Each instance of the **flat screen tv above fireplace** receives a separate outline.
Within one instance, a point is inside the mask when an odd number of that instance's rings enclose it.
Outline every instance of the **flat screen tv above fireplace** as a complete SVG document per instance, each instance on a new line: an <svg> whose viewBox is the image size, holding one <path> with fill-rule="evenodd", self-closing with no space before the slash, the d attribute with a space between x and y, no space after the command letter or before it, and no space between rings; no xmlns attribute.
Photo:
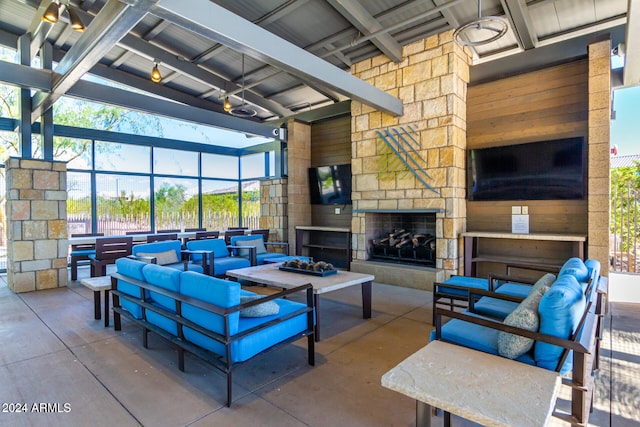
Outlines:
<svg viewBox="0 0 640 427"><path fill-rule="evenodd" d="M324 166L309 168L309 190L311 204L351 204L351 191L352 183L351 164Z"/></svg>
<svg viewBox="0 0 640 427"><path fill-rule="evenodd" d="M475 201L532 200L584 199L586 194L586 156L583 137L562 139L471 150L468 153L468 199Z"/></svg>

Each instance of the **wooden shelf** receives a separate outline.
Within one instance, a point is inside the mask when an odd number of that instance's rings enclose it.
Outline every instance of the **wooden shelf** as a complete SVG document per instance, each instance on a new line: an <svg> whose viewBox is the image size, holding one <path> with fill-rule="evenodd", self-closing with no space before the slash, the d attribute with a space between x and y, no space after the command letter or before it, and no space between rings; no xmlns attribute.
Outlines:
<svg viewBox="0 0 640 427"><path fill-rule="evenodd" d="M351 229L343 228L304 226L298 226L296 229L296 255L312 257L316 261L321 260L329 262L338 268L349 269L351 258Z"/></svg>
<svg viewBox="0 0 640 427"><path fill-rule="evenodd" d="M501 232L465 232L460 235L464 242L464 275L476 277L486 275L477 267L483 263L503 264L507 271L509 266L517 268L539 268L553 270L559 270L567 259L571 257L585 258L586 235L572 234L517 234Z"/></svg>

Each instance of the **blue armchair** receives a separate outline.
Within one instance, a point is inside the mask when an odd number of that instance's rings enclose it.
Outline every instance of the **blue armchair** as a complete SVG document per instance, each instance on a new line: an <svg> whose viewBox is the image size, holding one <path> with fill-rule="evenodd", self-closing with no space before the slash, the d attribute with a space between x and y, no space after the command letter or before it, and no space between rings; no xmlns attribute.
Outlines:
<svg viewBox="0 0 640 427"><path fill-rule="evenodd" d="M185 271L193 271L201 273L205 272L207 268L206 261L203 267L200 254L193 254L188 251L182 250L182 243L178 240L165 240L150 243L134 245L132 248L132 257L137 259L144 258L154 258L156 264L165 266ZM196 263L192 258L196 255L200 257ZM186 255L183 260L183 254Z"/></svg>
<svg viewBox="0 0 640 427"><path fill-rule="evenodd" d="M244 246L255 247L255 259L251 259L251 252L247 249L235 249L237 256L243 257L247 257L252 261L252 265L259 265L263 264L265 259L269 258L288 257L289 245L285 242L265 242L262 235L243 235L241 236L235 236L231 237L231 246ZM283 252L274 252L266 250L266 246L277 246L283 248Z"/></svg>
<svg viewBox="0 0 640 427"><path fill-rule="evenodd" d="M195 240L187 242L187 249L192 252L191 257L192 262L201 263L204 261L209 271L205 271L206 274L217 277L223 277L228 270L250 267L252 265L249 258L237 256L232 256L233 246L228 247L223 239L203 239L201 240ZM245 248L255 253L255 248ZM196 253L202 251L207 253Z"/></svg>

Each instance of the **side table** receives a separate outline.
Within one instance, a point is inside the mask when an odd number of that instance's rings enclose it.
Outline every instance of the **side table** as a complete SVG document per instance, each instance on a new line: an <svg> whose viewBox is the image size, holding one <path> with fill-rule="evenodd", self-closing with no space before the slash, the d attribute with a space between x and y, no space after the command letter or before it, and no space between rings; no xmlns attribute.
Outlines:
<svg viewBox="0 0 640 427"><path fill-rule="evenodd" d="M93 277L81 279L80 283L94 292L94 317L97 321L101 319L101 291L104 291L104 326L109 327L109 292L111 289L111 276L101 276L99 277Z"/></svg>

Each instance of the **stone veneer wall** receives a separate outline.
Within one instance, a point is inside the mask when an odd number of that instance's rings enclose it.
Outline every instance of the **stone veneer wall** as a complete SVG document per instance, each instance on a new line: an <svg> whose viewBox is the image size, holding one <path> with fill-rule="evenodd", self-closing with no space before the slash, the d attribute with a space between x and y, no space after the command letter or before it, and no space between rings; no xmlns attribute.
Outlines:
<svg viewBox="0 0 640 427"><path fill-rule="evenodd" d="M588 257L599 261L603 267L603 275L607 275L609 262L609 234L610 200L610 117L611 96L610 75L610 59L611 43L609 39L588 45L589 66L588 89L589 93L588 132L589 151L588 172Z"/></svg>
<svg viewBox="0 0 640 427"><path fill-rule="evenodd" d="M295 232L295 227L301 225L311 225L311 206L308 191L308 170L311 160L311 126L291 119L288 123L288 139L287 143L288 151L288 162L287 211L288 219L287 228L288 226L287 235L291 255L296 253Z"/></svg>
<svg viewBox="0 0 640 427"><path fill-rule="evenodd" d="M6 162L6 215L9 225L7 231L7 279L9 288L17 293L67 286L68 282L67 258L68 252L66 209L66 163L38 160L11 158Z"/></svg>
<svg viewBox="0 0 640 427"><path fill-rule="evenodd" d="M451 274L456 274L462 258L458 240L459 233L466 230L465 171L466 147L466 97L470 59L469 52L453 42L452 30L403 46L403 62L395 64L382 55L352 65L351 74L401 99L404 107L404 115L396 117L374 110L358 101L352 101L352 129L353 217L352 222L354 259L366 261L365 221L366 213L356 211L383 209L401 210L444 209L443 213L437 213L437 267ZM380 179L378 162L383 152L383 143L375 131L410 125L419 132L420 153L427 163L424 168L432 178L430 184L439 194L430 191L411 174L404 172L396 173L394 179Z"/></svg>
<svg viewBox="0 0 640 427"><path fill-rule="evenodd" d="M261 181L260 186L261 191L260 202L260 215L259 222L260 228L265 228L270 230L270 241L287 241L288 220L287 215L288 191L288 181L285 177L280 179L276 179Z"/></svg>

